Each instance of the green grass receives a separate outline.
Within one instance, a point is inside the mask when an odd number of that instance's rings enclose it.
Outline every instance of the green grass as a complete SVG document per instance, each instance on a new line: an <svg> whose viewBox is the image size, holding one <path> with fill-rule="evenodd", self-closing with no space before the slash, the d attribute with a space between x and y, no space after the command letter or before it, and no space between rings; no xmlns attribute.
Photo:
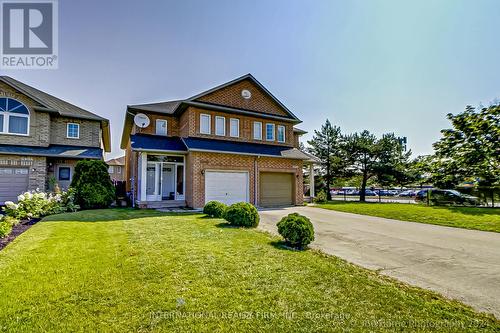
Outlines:
<svg viewBox="0 0 500 333"><path fill-rule="evenodd" d="M370 203L348 202L331 201L329 203L316 206L322 208L338 211L400 220L447 226L486 231L500 232L500 209L467 207L436 207L417 204L391 203Z"/></svg>
<svg viewBox="0 0 500 333"><path fill-rule="evenodd" d="M276 237L261 232L228 227L222 220L204 218L200 215L171 215L145 210L114 209L89 211L53 216L45 219L20 236L0 253L0 331L14 332L59 331L186 331L269 331L356 331L428 331L451 332L463 331L492 332L500 330L500 323L457 302L447 300L432 292L408 286L332 257L313 251L298 252L284 249Z"/></svg>

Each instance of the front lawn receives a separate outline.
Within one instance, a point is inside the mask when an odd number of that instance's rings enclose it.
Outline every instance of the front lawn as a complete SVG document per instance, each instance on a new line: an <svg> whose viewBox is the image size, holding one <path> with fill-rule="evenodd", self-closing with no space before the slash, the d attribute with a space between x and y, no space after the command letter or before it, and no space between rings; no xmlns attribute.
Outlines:
<svg viewBox="0 0 500 333"><path fill-rule="evenodd" d="M402 284L334 257L326 256L314 251L297 252L284 249L275 237L261 232L228 227L222 220L205 218L200 215L172 215L146 210L115 209L88 211L52 216L34 226L0 252L0 331L24 332L43 331L208 331L269 331L372 331L428 331L451 332L463 331L492 332L500 330L500 323L457 302L447 300L434 293Z"/></svg>
<svg viewBox="0 0 500 333"><path fill-rule="evenodd" d="M442 207L428 206L417 204L391 203L369 203L332 201L325 204L314 206L322 208L338 211L386 218L400 220L463 228L487 231L500 232L500 209L468 207Z"/></svg>

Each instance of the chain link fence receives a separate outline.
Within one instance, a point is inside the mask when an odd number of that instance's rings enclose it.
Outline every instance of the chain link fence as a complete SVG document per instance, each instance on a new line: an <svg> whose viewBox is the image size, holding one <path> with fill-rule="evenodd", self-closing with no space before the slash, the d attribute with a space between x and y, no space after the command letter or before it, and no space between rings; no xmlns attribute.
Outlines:
<svg viewBox="0 0 500 333"><path fill-rule="evenodd" d="M488 207L500 207L500 187L461 187L454 189L438 189L430 187L420 187L399 189L391 188L369 187L365 192L365 202L395 203L418 204L442 206L465 206ZM339 201L360 201L361 192L358 188L352 187L344 187L330 190L332 200Z"/></svg>

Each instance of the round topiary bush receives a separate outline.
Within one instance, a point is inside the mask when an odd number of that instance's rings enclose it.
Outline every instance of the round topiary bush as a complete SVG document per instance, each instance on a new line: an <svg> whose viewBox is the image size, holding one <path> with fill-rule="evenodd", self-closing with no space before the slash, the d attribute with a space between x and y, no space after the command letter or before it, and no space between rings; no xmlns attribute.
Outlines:
<svg viewBox="0 0 500 333"><path fill-rule="evenodd" d="M208 201L210 202L206 203L203 209L203 213L211 217L218 218L222 218L227 207L225 204L218 201Z"/></svg>
<svg viewBox="0 0 500 333"><path fill-rule="evenodd" d="M256 227L259 222L259 217L257 209L253 205L249 203L243 202L239 202L241 203L236 203L228 207L225 212L224 217L231 225L246 227Z"/></svg>
<svg viewBox="0 0 500 333"><path fill-rule="evenodd" d="M312 224L309 219L305 216L301 215L297 213L293 213L283 217L277 225L279 234L283 237L288 244L293 247L302 249L312 242L314 239L314 229Z"/></svg>

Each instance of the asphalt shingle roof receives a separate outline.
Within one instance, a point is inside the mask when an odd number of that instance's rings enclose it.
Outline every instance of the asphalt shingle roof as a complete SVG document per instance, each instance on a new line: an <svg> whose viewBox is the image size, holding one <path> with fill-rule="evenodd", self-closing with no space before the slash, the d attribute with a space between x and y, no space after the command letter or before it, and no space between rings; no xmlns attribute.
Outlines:
<svg viewBox="0 0 500 333"><path fill-rule="evenodd" d="M0 153L5 154L16 154L34 156L60 157L69 158L76 158L101 159L103 155L102 149L93 147L83 147L60 145L51 145L47 147L24 146L16 145L0 145Z"/></svg>
<svg viewBox="0 0 500 333"><path fill-rule="evenodd" d="M62 116L77 117L86 119L102 121L106 119L56 97L7 76L0 76L0 80L30 97L46 108L56 111Z"/></svg>
<svg viewBox="0 0 500 333"><path fill-rule="evenodd" d="M131 144L133 150L149 150L168 151L172 151L187 152L187 149L185 145L179 137L169 137L153 135L143 134L136 134L130 136Z"/></svg>

